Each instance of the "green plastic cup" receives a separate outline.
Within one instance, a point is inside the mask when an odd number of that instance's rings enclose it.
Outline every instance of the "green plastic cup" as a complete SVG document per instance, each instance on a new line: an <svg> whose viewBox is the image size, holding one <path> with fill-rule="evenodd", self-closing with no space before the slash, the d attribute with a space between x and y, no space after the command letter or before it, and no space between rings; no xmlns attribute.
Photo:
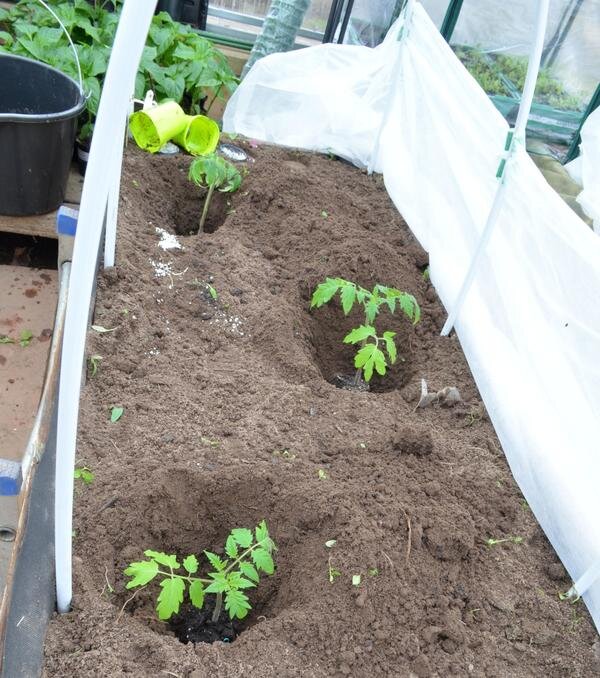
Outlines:
<svg viewBox="0 0 600 678"><path fill-rule="evenodd" d="M220 131L216 122L208 117L201 115L194 116L186 116L187 123L180 132L173 137L173 141L183 148L192 155L198 156L211 154L216 148L220 137Z"/></svg>
<svg viewBox="0 0 600 678"><path fill-rule="evenodd" d="M188 117L177 103L173 101L169 101L148 109L133 113L130 117L129 124L130 130L138 147L155 154L166 143L182 131L188 123Z"/></svg>

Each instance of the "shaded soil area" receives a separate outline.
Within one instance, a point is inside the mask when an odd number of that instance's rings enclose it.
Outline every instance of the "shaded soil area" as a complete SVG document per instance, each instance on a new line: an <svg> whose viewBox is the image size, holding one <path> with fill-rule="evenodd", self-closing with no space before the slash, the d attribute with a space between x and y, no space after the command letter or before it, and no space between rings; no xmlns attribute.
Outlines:
<svg viewBox="0 0 600 678"><path fill-rule="evenodd" d="M178 236L183 249L161 250L159 228L171 234L191 231L193 219L178 223L182 213L199 216L203 197L186 179L189 158L149 156L130 148L124 161L117 269L101 274L94 323L116 331L89 335L88 353L102 356L97 374L89 378L83 392L77 460L95 473L94 483L75 489L75 593L72 612L52 621L47 637L44 676L292 677L369 676L589 677L600 671L600 647L583 603L572 605L557 598L571 584L515 485L456 338L439 337L445 314L423 273L428 260L388 198L380 179L325 157L259 146L241 188L215 217L210 234ZM264 518L278 547L276 573L248 592L253 606L234 643L181 643L153 611L158 587L149 585L131 598L122 570L149 548L183 556L206 549L219 553L231 528L255 525ZM358 313L345 318L337 304L309 311L310 292L327 276L341 276L371 288L376 282L412 292L421 304L423 320L415 327L399 316L381 315L385 328L396 331L402 359L368 392L343 391L329 382L338 373L352 373L352 349L341 342L344 333L361 322ZM463 401L453 407L416 408L423 377L432 391L457 386ZM114 424L108 419L111 405L124 406L124 416ZM330 582L330 567L341 573ZM488 547L488 538L506 540Z"/></svg>

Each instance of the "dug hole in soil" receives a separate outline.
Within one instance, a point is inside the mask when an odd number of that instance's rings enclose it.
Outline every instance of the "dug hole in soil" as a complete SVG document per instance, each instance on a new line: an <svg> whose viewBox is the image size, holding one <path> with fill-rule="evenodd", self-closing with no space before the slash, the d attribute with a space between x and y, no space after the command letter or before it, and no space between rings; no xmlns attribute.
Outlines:
<svg viewBox="0 0 600 678"><path fill-rule="evenodd" d="M210 677L365 676L590 677L600 671L600 647L583 602L572 605L557 598L571 584L514 482L456 338L439 337L445 314L423 272L428 260L388 198L381 180L339 161L291 150L245 146L254 159L238 193L216 196L209 233L177 236L182 249L161 249L169 235L192 232L202 206L202 191L186 180L190 158L150 156L130 147L124 163L116 270L101 273L94 322L116 331L89 335L88 355L102 355L98 373L87 381L82 398L77 460L95 473L93 484L76 486L73 611L52 620L45 645L45 677L150 676ZM181 643L153 611L158 587L153 583L131 598L122 570L149 548L183 556L208 550L220 552L232 527L253 527L264 517L277 544L276 573L248 592L254 609L238 628L236 642ZM370 288L377 282L414 293L421 306L423 319L415 328L405 319L382 311L380 327L397 331L400 360L368 393L342 390L330 383L337 373L352 372L352 349L342 344L344 333L361 322L358 312L345 319L337 302L310 312L310 292L328 276L340 276ZM433 391L455 385L464 400L453 408L416 409L422 377ZM123 418L111 424L109 407L124 406ZM486 539L523 538L489 546ZM328 564L342 573L330 584ZM352 576L361 574L360 586L352 586Z"/></svg>

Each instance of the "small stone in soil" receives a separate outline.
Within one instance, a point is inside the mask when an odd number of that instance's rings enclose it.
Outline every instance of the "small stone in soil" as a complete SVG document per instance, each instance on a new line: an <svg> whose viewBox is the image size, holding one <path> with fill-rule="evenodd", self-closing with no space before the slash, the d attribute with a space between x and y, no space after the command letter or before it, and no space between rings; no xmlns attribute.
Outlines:
<svg viewBox="0 0 600 678"><path fill-rule="evenodd" d="M200 314L200 318L203 320L209 320L213 318L214 314L212 313L206 312L204 312Z"/></svg>
<svg viewBox="0 0 600 678"><path fill-rule="evenodd" d="M341 389L359 392L368 392L370 388L369 384L361 379L357 385L355 382L355 375L348 375L336 374L330 382L335 386Z"/></svg>

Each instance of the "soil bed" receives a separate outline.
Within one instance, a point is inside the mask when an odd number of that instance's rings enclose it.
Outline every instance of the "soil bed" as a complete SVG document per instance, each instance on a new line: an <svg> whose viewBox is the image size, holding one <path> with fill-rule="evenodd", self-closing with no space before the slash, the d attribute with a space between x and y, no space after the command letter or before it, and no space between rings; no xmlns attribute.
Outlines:
<svg viewBox="0 0 600 678"><path fill-rule="evenodd" d="M117 269L100 277L94 323L117 331L89 336L88 353L103 356L98 372L83 390L77 461L97 475L91 486L78 486L75 502L75 594L72 612L52 621L46 643L45 676L179 676L186 678L251 676L369 676L588 677L600 671L600 648L586 609L557 599L571 584L514 483L456 338L438 336L445 316L434 291L421 274L428 260L389 200L380 179L323 156L244 145L255 159L239 192L216 203L210 234L177 236L184 249L161 250L159 228L169 233L188 233L201 210L201 193L186 180L189 158L149 156L130 148L124 163ZM277 572L249 592L253 608L233 643L181 643L153 611L156 589L150 585L132 597L122 570L149 548L182 555L220 550L231 527L256 525L264 517L277 544ZM337 305L309 312L310 291L327 276L341 276L371 288L376 282L413 292L421 305L424 319L414 328L398 315L384 324L397 332L401 361L366 393L334 387L335 374L352 374L352 350L340 341L361 316L345 318ZM433 391L457 386L464 402L451 408L416 409L422 377ZM108 421L112 404L126 408L118 423ZM329 583L328 560L342 574ZM488 547L486 539L523 538ZM219 293L214 301L206 284Z"/></svg>

